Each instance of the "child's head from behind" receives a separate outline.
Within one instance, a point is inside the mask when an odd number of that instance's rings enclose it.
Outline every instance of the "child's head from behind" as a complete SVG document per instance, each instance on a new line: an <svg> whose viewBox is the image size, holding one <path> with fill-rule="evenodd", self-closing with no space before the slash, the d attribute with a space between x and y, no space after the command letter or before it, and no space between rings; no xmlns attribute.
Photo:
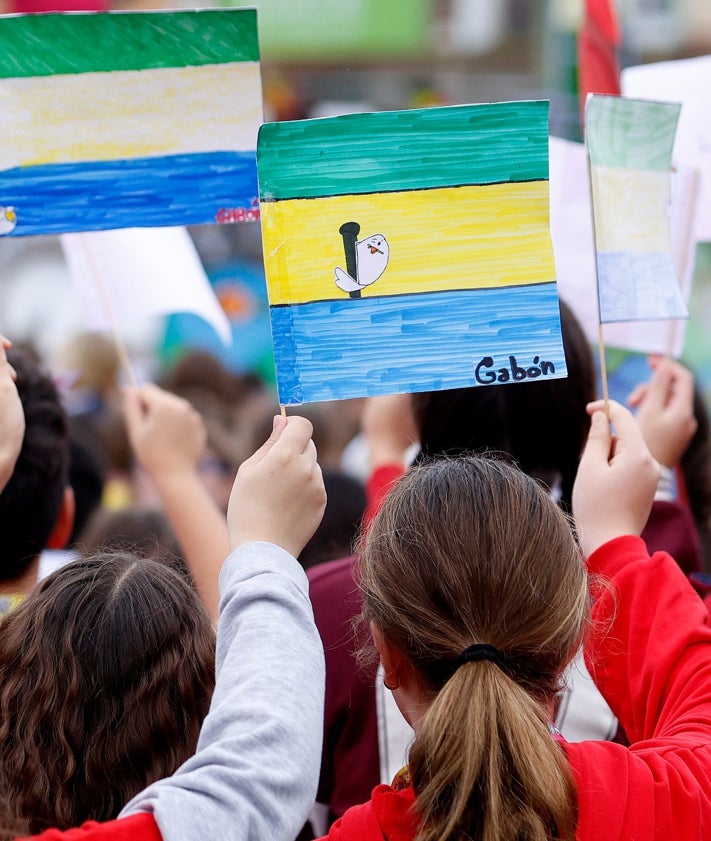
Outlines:
<svg viewBox="0 0 711 841"><path fill-rule="evenodd" d="M570 824L572 783L547 728L546 712L559 687L562 672L580 644L588 614L588 594L584 565L567 518L534 480L508 464L488 458L465 457L428 462L407 472L388 496L365 538L359 567L365 615L414 670L418 690L429 709L420 722L410 755L410 769L427 838L450 837L451 821L478 838L485 819L496 837L530 837L523 829L543 813L543 824L556 823L563 832ZM479 661L458 664L457 658L474 644L486 644L498 650L501 662ZM482 801L506 804L499 814L482 809Z"/></svg>
<svg viewBox="0 0 711 841"><path fill-rule="evenodd" d="M43 580L23 603L0 623L0 825L7 832L38 832L50 826L71 827L88 819L105 820L116 816L121 807L151 781L169 775L194 752L201 723L207 711L214 686L214 630L195 593L180 575L161 563L115 552L76 561Z"/></svg>
<svg viewBox="0 0 711 841"><path fill-rule="evenodd" d="M0 528L3 536L0 551L0 581L10 580L23 575L33 560L49 545L63 506L68 479L69 457L69 437L67 419L57 391L51 379L40 367L30 354L13 348L8 351L8 358L17 373L17 388L24 408L26 427L22 448L12 476L0 497Z"/></svg>

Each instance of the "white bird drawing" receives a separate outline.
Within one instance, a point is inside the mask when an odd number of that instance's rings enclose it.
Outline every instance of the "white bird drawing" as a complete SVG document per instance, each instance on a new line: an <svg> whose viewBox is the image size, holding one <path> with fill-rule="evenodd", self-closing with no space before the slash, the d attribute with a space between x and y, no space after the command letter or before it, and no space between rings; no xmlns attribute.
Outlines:
<svg viewBox="0 0 711 841"><path fill-rule="evenodd" d="M9 206L4 207L0 206L0 236L8 234L16 227L17 219L14 208Z"/></svg>
<svg viewBox="0 0 711 841"><path fill-rule="evenodd" d="M356 274L355 278L339 267L335 267L335 283L342 290L349 293L359 291L377 281L382 275L387 267L389 255L389 246L385 237L381 234L376 234L356 243Z"/></svg>

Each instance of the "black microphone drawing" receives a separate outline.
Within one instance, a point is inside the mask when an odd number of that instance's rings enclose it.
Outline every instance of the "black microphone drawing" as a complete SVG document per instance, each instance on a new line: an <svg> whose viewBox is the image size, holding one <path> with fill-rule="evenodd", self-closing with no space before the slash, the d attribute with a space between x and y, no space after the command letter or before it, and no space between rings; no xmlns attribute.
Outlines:
<svg viewBox="0 0 711 841"><path fill-rule="evenodd" d="M389 246L385 237L381 234L372 235L361 241L357 239L361 229L359 223L350 220L340 226L339 231L342 236L346 261L346 272L339 267L335 267L335 283L343 291L348 293L351 298L360 298L362 289L370 285L380 278L387 266L389 258Z"/></svg>
<svg viewBox="0 0 711 841"><path fill-rule="evenodd" d="M339 231L343 239L347 274L357 282L357 259L356 252L357 238L360 231L360 226L357 222L352 221L344 223L340 226ZM361 298L361 289L356 289L349 291L350 298Z"/></svg>

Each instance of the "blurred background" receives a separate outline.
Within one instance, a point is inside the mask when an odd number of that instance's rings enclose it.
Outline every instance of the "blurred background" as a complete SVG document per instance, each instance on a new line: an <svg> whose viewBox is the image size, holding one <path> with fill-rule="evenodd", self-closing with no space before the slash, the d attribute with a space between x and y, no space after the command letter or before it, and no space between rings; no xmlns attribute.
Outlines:
<svg viewBox="0 0 711 841"><path fill-rule="evenodd" d="M99 0L0 0L0 13L94 9L128 10L209 6L256 6L258 10L266 120L281 120L361 111L545 97L551 101L551 134L570 139L581 139L576 41L583 13L583 0L257 0L251 3L113 2ZM233 330L233 347L225 348L209 326L195 316L179 315L149 326L138 325L124 337L137 367L153 378L174 364L190 347L210 351L233 373L253 373L269 384L274 378L266 292L262 267L259 222L190 228L191 236ZM54 367L82 325L59 245L52 237L0 239L0 328L15 340L29 343ZM619 55L621 67L711 54L711 2L707 0L617 0L622 39ZM695 370L707 394L711 388L711 347L706 330L711 318L711 244L698 246L696 273L683 359Z"/></svg>

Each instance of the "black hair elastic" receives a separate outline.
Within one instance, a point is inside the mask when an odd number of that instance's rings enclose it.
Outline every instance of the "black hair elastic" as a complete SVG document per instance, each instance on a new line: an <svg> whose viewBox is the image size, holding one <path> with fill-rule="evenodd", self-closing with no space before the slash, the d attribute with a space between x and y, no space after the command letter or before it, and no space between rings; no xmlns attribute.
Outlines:
<svg viewBox="0 0 711 841"><path fill-rule="evenodd" d="M486 643L475 643L464 650L458 657L454 659L453 665L457 668L465 663L485 660L492 662L501 667L505 666L502 653L494 646Z"/></svg>
<svg viewBox="0 0 711 841"><path fill-rule="evenodd" d="M464 663L486 660L494 663L499 667L505 670L506 665L503 654L494 646L486 643L475 643L467 648L458 656L431 664L428 669L428 673L435 684L443 685Z"/></svg>

